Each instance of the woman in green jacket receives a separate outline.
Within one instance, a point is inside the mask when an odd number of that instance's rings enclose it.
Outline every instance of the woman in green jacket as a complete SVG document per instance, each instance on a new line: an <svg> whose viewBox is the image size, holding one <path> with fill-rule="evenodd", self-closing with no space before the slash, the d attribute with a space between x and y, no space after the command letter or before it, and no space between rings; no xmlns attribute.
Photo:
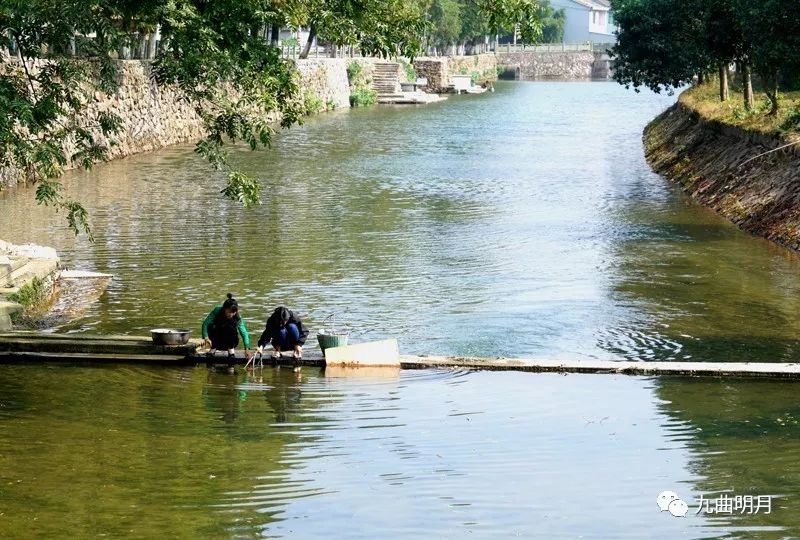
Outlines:
<svg viewBox="0 0 800 540"><path fill-rule="evenodd" d="M223 304L214 307L203 322L201 333L204 340L203 345L211 348L206 355L213 356L216 349L227 350L228 354L228 359L231 364L235 356L235 349L239 343L240 335L245 349L245 358L250 359L250 338L243 320L239 314L238 303L231 293L227 293L227 298Z"/></svg>

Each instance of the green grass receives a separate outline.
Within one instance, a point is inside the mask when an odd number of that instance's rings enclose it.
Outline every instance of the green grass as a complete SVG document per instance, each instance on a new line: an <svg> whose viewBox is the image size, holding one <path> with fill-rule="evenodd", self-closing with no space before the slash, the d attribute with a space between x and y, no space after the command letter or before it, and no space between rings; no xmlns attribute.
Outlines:
<svg viewBox="0 0 800 540"><path fill-rule="evenodd" d="M771 135L800 135L800 92L789 92L781 93L779 97L779 112L774 116L769 116L770 103L763 92L754 91L754 106L748 111L744 106L742 93L733 87L730 92L730 98L724 102L719 101L718 83L713 82L693 87L681 94L680 101L685 105L695 110L704 118L739 127L751 131Z"/></svg>

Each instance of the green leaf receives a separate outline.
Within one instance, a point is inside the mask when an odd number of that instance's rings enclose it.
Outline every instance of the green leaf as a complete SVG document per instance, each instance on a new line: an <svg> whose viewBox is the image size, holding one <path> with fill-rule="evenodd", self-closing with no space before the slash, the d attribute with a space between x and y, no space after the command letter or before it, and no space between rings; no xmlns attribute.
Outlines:
<svg viewBox="0 0 800 540"><path fill-rule="evenodd" d="M239 171L231 171L228 175L226 186L220 191L228 199L241 203L246 208L261 204L260 192L262 188L261 182Z"/></svg>

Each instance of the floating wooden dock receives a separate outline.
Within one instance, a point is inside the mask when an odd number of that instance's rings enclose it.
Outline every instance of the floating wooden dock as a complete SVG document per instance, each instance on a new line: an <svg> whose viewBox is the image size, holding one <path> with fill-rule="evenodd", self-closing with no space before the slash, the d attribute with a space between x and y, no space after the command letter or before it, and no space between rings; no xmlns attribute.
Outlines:
<svg viewBox="0 0 800 540"><path fill-rule="evenodd" d="M35 363L58 362L87 363L131 363L177 365L191 365L211 363L225 364L229 361L223 352L210 359L197 352L198 342L173 347L155 346L149 337L121 336L95 336L79 334L60 334L33 332L0 333L0 363ZM756 377L800 380L800 363L683 362L648 362L585 360L563 361L527 359L430 356L401 356L401 367L405 369L459 369L565 373L686 376L699 377ZM320 353L309 352L298 364L305 366L324 367L325 361ZM295 364L290 352L281 358L280 364ZM242 365L246 362L243 353L238 352L236 364ZM269 355L264 356L264 367L270 364Z"/></svg>

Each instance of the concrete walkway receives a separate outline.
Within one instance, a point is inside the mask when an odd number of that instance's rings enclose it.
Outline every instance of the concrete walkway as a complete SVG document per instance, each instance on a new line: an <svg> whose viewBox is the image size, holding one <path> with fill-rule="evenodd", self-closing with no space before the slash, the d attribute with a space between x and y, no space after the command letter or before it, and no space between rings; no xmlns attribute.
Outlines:
<svg viewBox="0 0 800 540"><path fill-rule="evenodd" d="M568 373L618 374L651 376L658 375L678 376L747 377L800 379L800 363L676 362L641 362L592 360L562 361L526 359L427 356L402 356L401 367L405 369L427 369L431 368ZM184 365L205 364L210 360L197 352L198 341L174 347L155 347L149 337L75 335L29 332L0 333L0 363L68 362L85 363L131 363ZM324 367L325 363L320 353L308 352L299 364L306 366ZM211 362L223 364L227 363L227 357L219 352ZM294 364L288 353L280 361L284 364ZM244 355L239 351L236 362L244 365ZM269 360L265 357L264 365L269 366Z"/></svg>

